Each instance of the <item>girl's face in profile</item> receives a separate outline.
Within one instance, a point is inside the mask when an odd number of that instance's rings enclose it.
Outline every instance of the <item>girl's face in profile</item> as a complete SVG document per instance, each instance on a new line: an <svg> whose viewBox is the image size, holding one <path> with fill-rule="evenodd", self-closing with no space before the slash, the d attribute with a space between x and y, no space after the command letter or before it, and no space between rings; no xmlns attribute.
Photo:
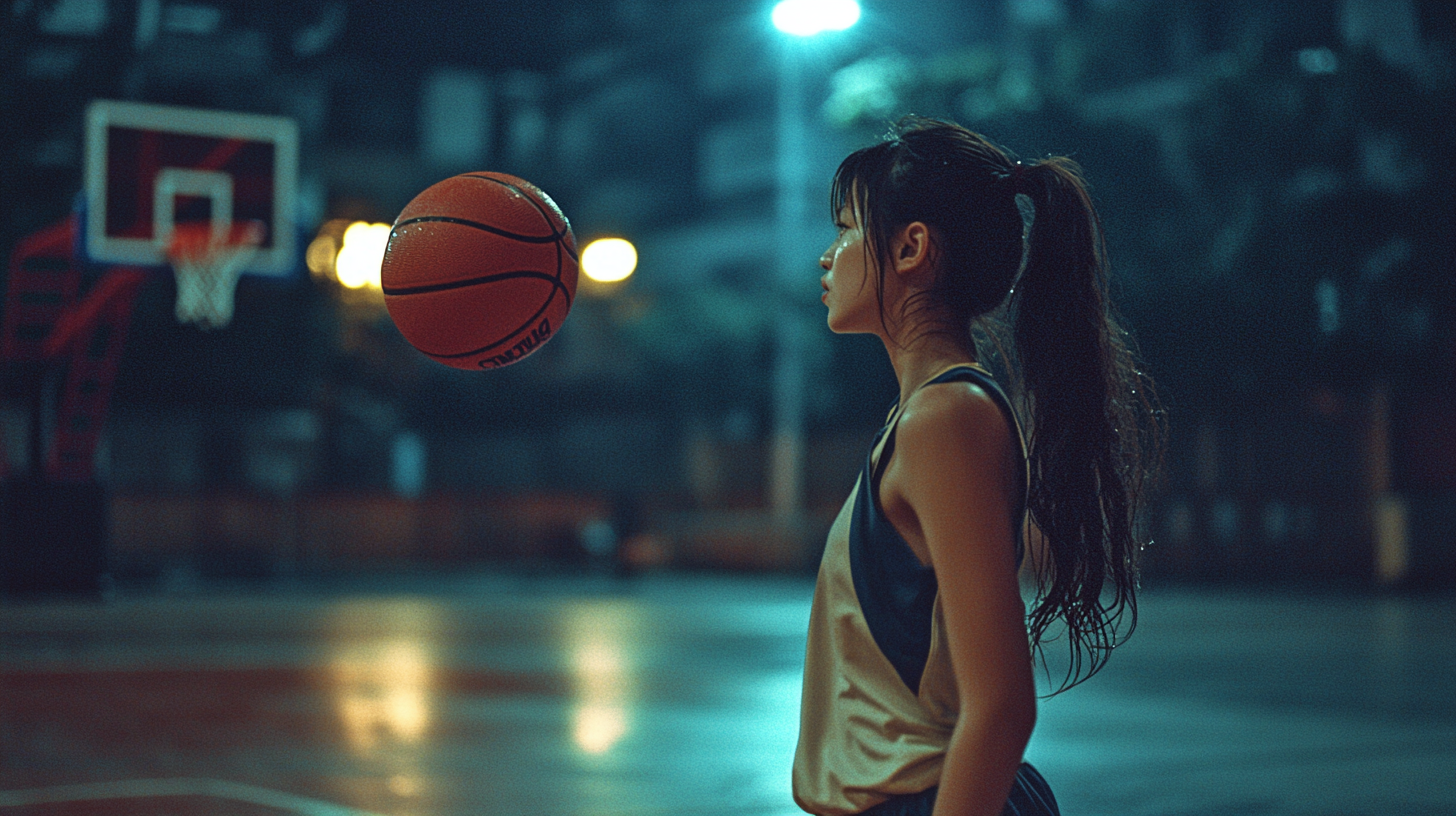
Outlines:
<svg viewBox="0 0 1456 816"><path fill-rule="evenodd" d="M837 236L818 261L826 273L820 278L824 292L821 298L828 308L827 321L830 329L837 333L875 333L879 326L877 291L869 255L866 251L863 230L855 213L852 202L846 202L836 217Z"/></svg>

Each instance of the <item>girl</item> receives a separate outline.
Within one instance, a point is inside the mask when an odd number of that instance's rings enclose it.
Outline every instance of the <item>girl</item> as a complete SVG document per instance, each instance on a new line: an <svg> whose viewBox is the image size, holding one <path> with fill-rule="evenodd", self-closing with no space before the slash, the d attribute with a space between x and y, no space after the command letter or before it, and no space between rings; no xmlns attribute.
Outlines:
<svg viewBox="0 0 1456 816"><path fill-rule="evenodd" d="M1036 718L1032 656L1053 622L1066 626L1071 660L1063 689L1100 669L1117 638L1121 616L1136 621L1134 518L1144 483L1139 440L1158 429L1146 392L1108 307L1099 223L1076 164L1062 157L1022 165L982 137L954 124L913 117L900 121L889 141L855 152L839 166L830 195L839 235L820 260L828 326L837 333L872 333L882 340L899 382L899 398L830 534L814 594L793 785L796 802L813 814L922 814L978 816L1058 813L1047 784L1021 757ZM1004 362L1019 372L1027 437L1011 404L979 360L978 346L1009 351ZM1017 578L1028 512L1034 537L1038 596L1028 616ZM994 344L997 320L1004 310L1010 338Z"/></svg>

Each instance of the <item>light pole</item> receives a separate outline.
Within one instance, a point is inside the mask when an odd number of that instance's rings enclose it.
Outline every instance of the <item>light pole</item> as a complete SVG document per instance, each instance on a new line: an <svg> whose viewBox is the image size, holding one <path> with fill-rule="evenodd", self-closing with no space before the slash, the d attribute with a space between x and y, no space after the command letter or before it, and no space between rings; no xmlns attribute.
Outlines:
<svg viewBox="0 0 1456 816"><path fill-rule="evenodd" d="M825 32L845 30L858 21L860 10L855 0L784 0L773 7L772 24L785 35L778 74L777 133L776 257L774 291L781 296L794 296L806 272L798 238L806 225L808 169L803 83L798 40ZM805 387L805 345L807 329L794 303L777 304L775 368L773 382L774 427L769 458L768 499L772 515L784 521L800 513L803 499Z"/></svg>

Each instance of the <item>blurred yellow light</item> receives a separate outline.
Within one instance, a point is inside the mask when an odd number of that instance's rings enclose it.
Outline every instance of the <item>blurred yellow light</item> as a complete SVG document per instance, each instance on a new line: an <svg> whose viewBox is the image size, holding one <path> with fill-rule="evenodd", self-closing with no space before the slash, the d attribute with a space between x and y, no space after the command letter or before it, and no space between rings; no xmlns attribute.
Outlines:
<svg viewBox="0 0 1456 816"><path fill-rule="evenodd" d="M307 248L305 258L308 269L315 275L327 276L333 274L335 267L335 260L339 247L335 236L327 233L322 233L313 239Z"/></svg>
<svg viewBox="0 0 1456 816"><path fill-rule="evenodd" d="M587 604L566 610L562 618L564 642L572 680L572 740L582 753L594 756L605 755L630 732L636 715L637 675L642 657L633 647L642 641L641 622L633 608L610 602Z"/></svg>
<svg viewBox="0 0 1456 816"><path fill-rule="evenodd" d="M380 644L356 647L336 655L332 666L335 703L349 743L357 751L369 751L390 740L408 743L418 742L427 731L431 718L430 692L434 681L432 656L421 643L406 639L399 639Z"/></svg>
<svg viewBox="0 0 1456 816"><path fill-rule="evenodd" d="M347 746L358 756L369 756L426 740L435 717L438 670L437 648L433 638L444 624L435 605L414 601L384 602L347 600L328 612L325 618L329 654L326 672L320 678L339 719ZM419 784L390 779L390 787L418 792ZM394 766L399 774L411 775L411 768Z"/></svg>
<svg viewBox="0 0 1456 816"><path fill-rule="evenodd" d="M381 266L391 230L390 224L360 222L351 223L344 233L342 246L335 261L335 274L342 285L352 289L367 287L377 289L381 287Z"/></svg>
<svg viewBox="0 0 1456 816"><path fill-rule="evenodd" d="M635 247L628 241L618 238L606 238L594 241L586 246L581 256L581 270L590 279L597 282L610 283L623 281L634 272L638 259Z"/></svg>
<svg viewBox="0 0 1456 816"><path fill-rule="evenodd" d="M573 740L582 751L589 754L598 755L606 753L627 733L629 726L625 710L617 705L588 703L579 706L574 713L573 722Z"/></svg>

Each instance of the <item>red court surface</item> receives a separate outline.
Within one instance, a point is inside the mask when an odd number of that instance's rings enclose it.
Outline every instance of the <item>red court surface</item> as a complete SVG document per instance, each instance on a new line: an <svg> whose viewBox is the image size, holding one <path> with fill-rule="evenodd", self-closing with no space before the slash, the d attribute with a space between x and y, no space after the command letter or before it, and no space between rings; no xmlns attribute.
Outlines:
<svg viewBox="0 0 1456 816"><path fill-rule="evenodd" d="M106 604L59 601L0 604L0 816L260 816L656 814L796 814L788 789L811 582L804 579L660 575L622 583L600 577L493 576L122 595ZM1456 667L1452 600L1155 591L1147 594L1139 634L1092 683L1045 702L1028 756L1050 778L1068 816L1250 814L1296 815L1456 814L1456 718L1449 703Z"/></svg>

